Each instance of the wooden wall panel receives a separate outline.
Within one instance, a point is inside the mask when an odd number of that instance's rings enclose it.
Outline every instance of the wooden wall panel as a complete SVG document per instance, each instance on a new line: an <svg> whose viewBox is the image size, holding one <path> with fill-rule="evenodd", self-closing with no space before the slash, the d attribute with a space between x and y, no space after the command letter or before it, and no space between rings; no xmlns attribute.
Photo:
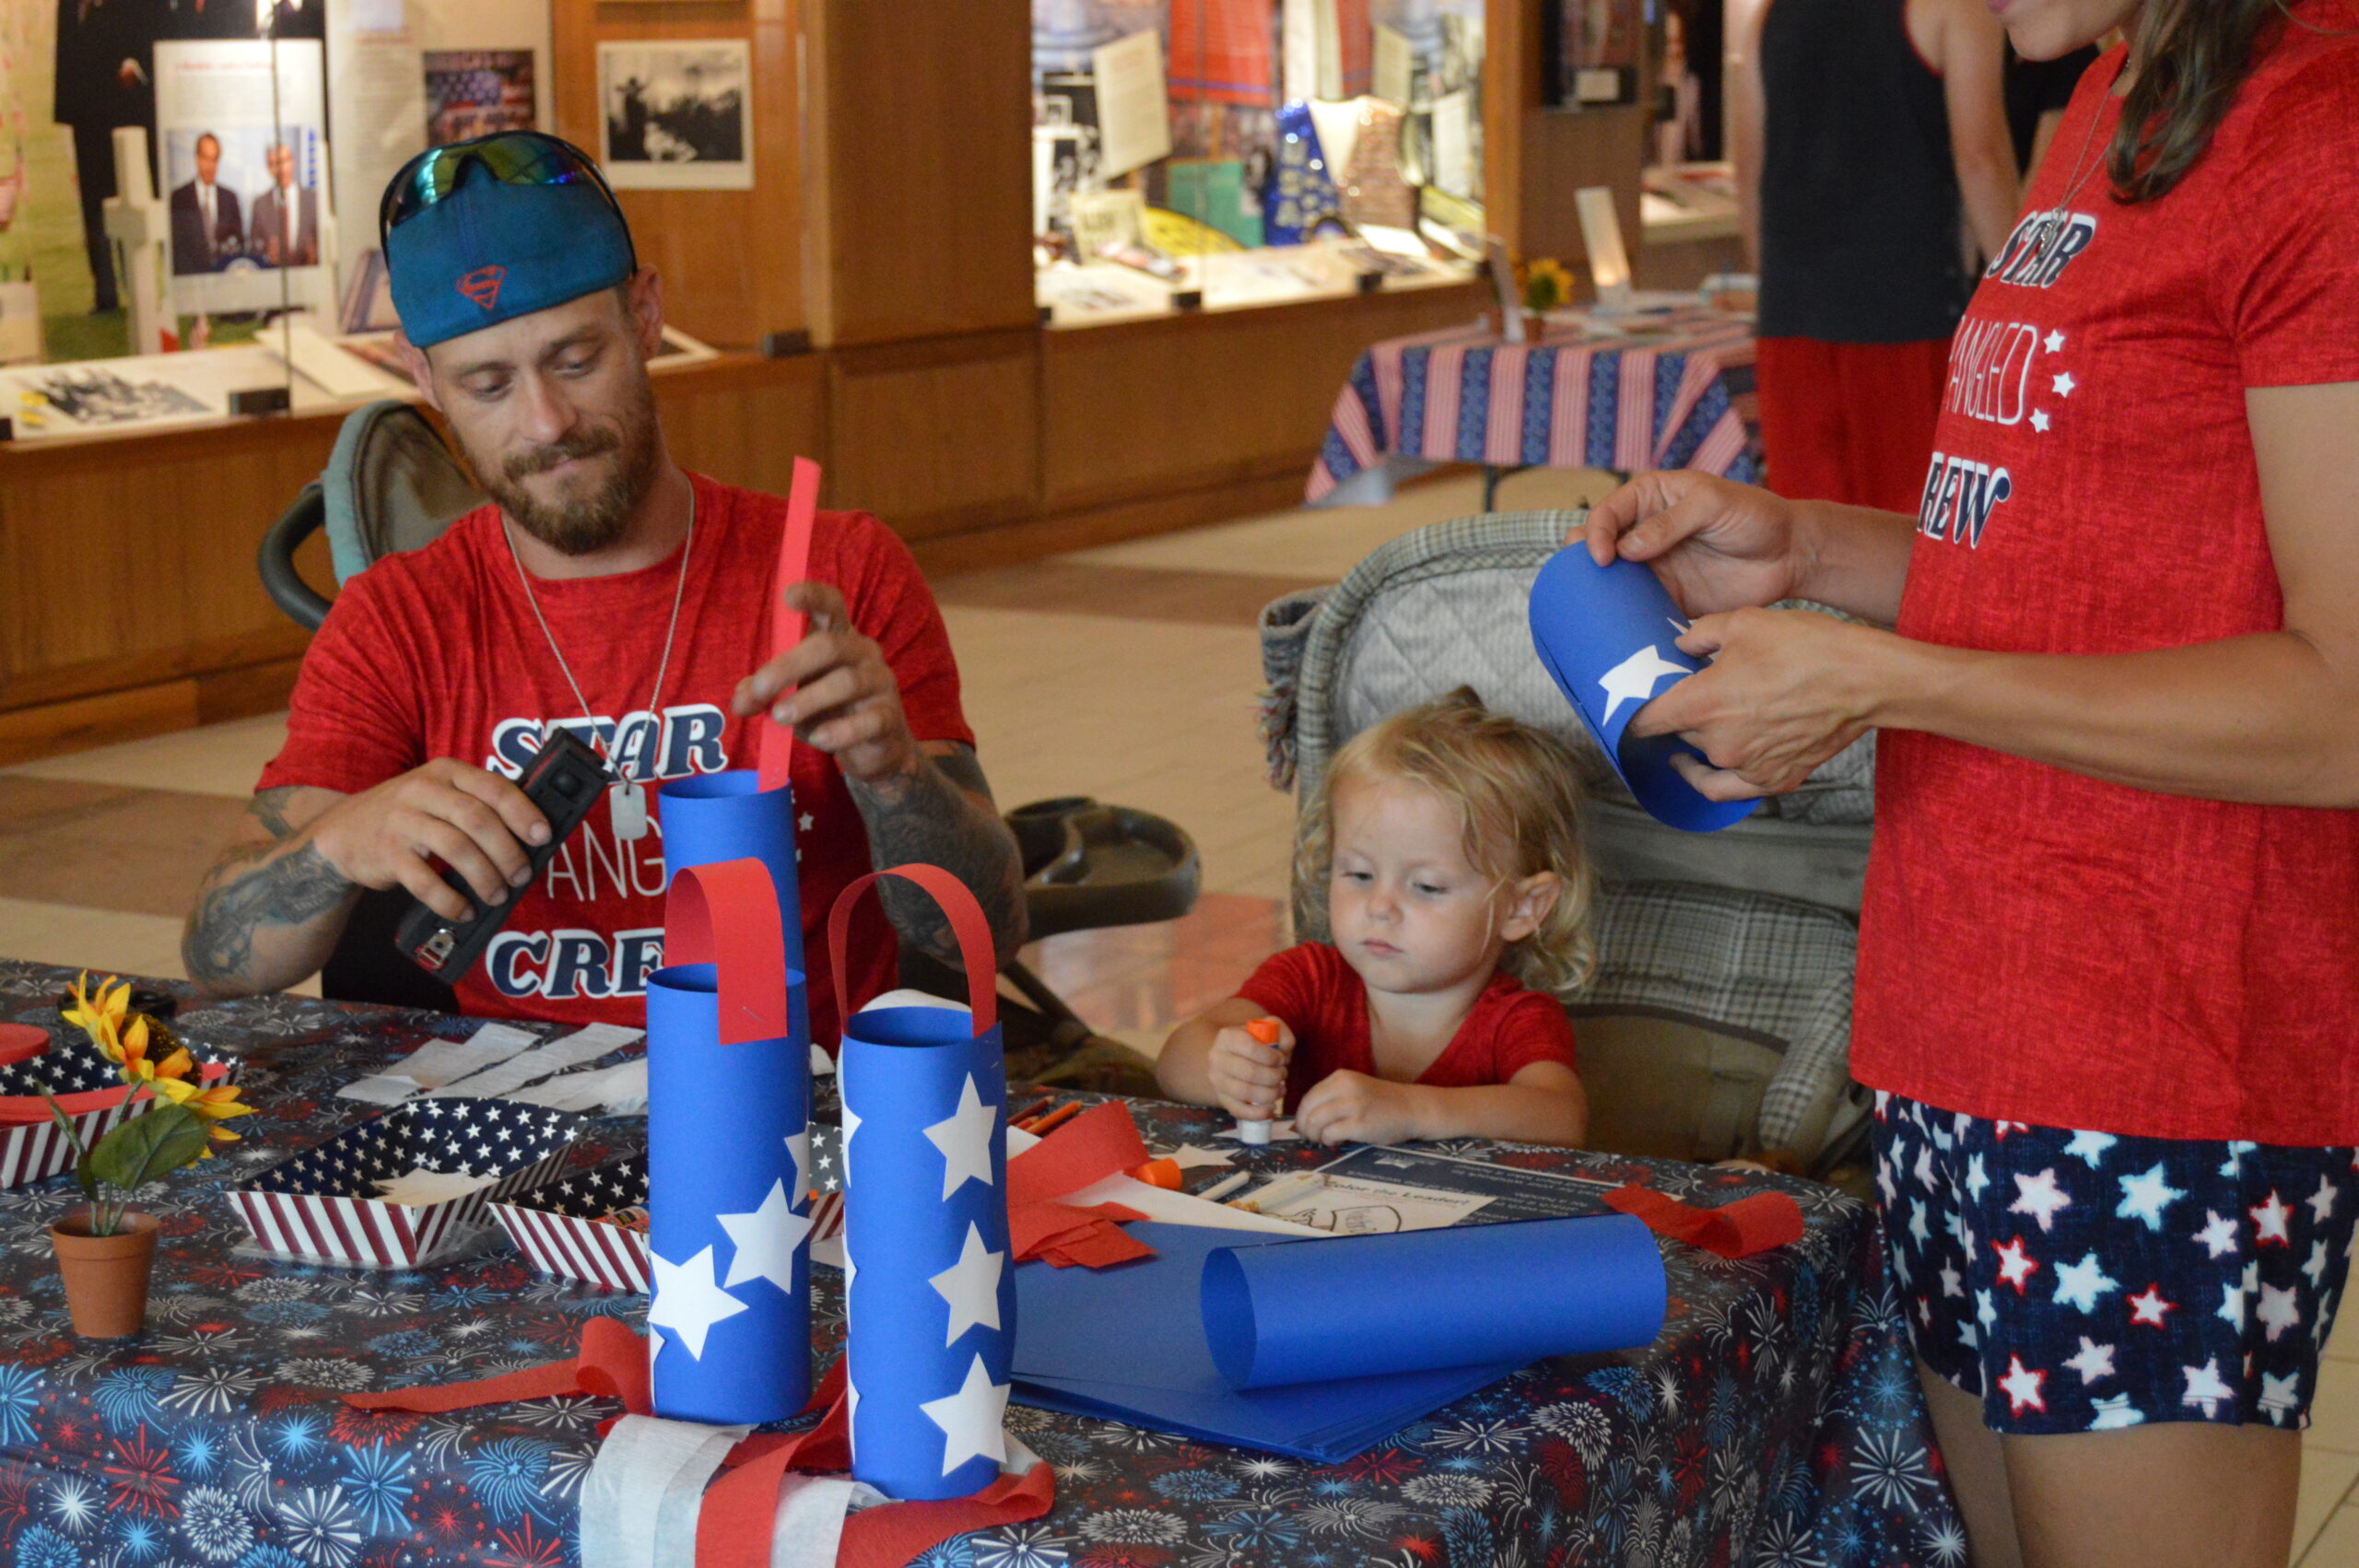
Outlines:
<svg viewBox="0 0 2359 1568"><path fill-rule="evenodd" d="M658 407L668 445L675 462L729 484L784 496L791 484L792 460L799 455L820 460L826 450L827 371L816 357L783 360L732 359L711 367L660 375L654 380Z"/></svg>
<svg viewBox="0 0 2359 1568"><path fill-rule="evenodd" d="M809 310L815 341L823 345L866 345L1028 325L1036 317L1031 258L1029 0L804 0L807 44Z"/></svg>
<svg viewBox="0 0 2359 1568"><path fill-rule="evenodd" d="M1467 285L1100 327L1051 331L1042 334L1043 509L1050 514L1141 497L1161 490L1198 489L1287 472L1308 476L1336 398L1356 357L1374 341L1468 322L1482 310L1487 291Z"/></svg>
<svg viewBox="0 0 2359 1568"><path fill-rule="evenodd" d="M801 117L796 0L553 0L557 132L595 154L601 145L595 46L600 41L749 38L753 49L752 127L756 185L751 191L626 191L618 193L642 263L657 267L666 278L666 316L684 330L719 347L755 347L764 333L804 328Z"/></svg>
<svg viewBox="0 0 2359 1568"><path fill-rule="evenodd" d="M829 356L829 452L824 496L828 506L870 510L910 540L1029 518L1037 508L1039 486L1039 334L1027 330L836 352Z"/></svg>
<svg viewBox="0 0 2359 1568"><path fill-rule="evenodd" d="M1614 188L1625 247L1636 270L1642 243L1640 174L1646 161L1652 68L1642 69L1637 105L1569 111L1543 109L1543 7L1562 0L1490 0L1487 8L1485 110L1486 210L1491 230L1502 237L1518 261L1551 255L1572 267L1586 294L1586 250L1579 228L1574 193L1585 186L1606 185Z"/></svg>

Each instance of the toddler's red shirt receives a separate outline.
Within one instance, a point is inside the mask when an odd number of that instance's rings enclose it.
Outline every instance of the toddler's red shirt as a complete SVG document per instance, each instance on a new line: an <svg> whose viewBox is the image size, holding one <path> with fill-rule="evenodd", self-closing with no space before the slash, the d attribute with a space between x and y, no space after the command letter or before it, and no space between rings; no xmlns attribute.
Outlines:
<svg viewBox="0 0 2359 1568"><path fill-rule="evenodd" d="M429 546L385 558L348 582L307 653L291 702L287 746L264 772L258 789L303 784L356 794L437 757L452 756L514 779L550 726L585 729L582 708L537 621L491 505L463 517ZM734 685L766 659L786 501L697 476L694 543L659 714L649 710L682 566L678 552L640 570L597 578L533 581L532 591L595 720L593 740L640 779L662 780L755 766L751 724L728 710ZM456 990L471 1014L643 1024L645 974L661 964L664 866L659 792L645 790L652 829L635 842L618 837L608 800L595 805ZM904 544L867 513L820 512L814 527L808 574L843 592L852 625L880 643L917 740L974 743L961 708L957 673L940 611ZM865 827L834 759L798 744L790 775L797 809L800 890L813 1038L832 1051L839 1030L822 926L839 891L872 867ZM849 974L856 1005L892 986L898 958L891 930L870 900L854 924Z"/></svg>
<svg viewBox="0 0 2359 1568"><path fill-rule="evenodd" d="M1334 946L1312 942L1266 959L1238 992L1289 1024L1297 1042L1289 1066L1285 1108L1291 1109L1317 1083L1338 1070L1381 1077L1375 1064L1365 984ZM1547 1060L1576 1068L1574 1031L1562 1005L1552 997L1529 989L1503 970L1495 974L1444 1050L1414 1082L1428 1086L1452 1088L1504 1084L1526 1065Z"/></svg>

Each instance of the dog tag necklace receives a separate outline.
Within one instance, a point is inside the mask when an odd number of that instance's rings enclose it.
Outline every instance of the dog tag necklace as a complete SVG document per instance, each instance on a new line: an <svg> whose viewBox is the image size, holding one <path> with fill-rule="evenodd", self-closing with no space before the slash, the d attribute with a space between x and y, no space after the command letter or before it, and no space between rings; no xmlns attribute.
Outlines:
<svg viewBox="0 0 2359 1568"><path fill-rule="evenodd" d="M609 790L610 816L618 840L634 843L645 837L651 825L644 787L640 781L625 776L623 765L597 734L595 718L547 623L503 517L502 531L527 601L590 728L590 741L615 769L618 781ZM648 712L661 724L661 695L673 649L693 545L697 499L691 488L687 525L671 615Z"/></svg>

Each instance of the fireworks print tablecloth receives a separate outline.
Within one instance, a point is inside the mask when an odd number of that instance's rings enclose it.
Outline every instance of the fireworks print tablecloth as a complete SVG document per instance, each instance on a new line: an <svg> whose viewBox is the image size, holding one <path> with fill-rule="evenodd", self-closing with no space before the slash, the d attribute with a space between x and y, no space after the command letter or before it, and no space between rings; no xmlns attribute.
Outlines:
<svg viewBox="0 0 2359 1568"><path fill-rule="evenodd" d="M1306 500L1318 504L1348 480L1393 458L1515 467L1600 468L1622 471L1687 467L1750 483L1759 480L1753 395L1754 335L1750 320L1697 309L1658 321L1643 335L1599 337L1582 316L1552 322L1537 342L1510 345L1483 323L1377 343L1360 356L1341 392L1307 488Z"/></svg>
<svg viewBox="0 0 2359 1568"><path fill-rule="evenodd" d="M350 1410L342 1392L470 1379L559 1359L600 1314L640 1327L645 1298L541 1276L504 1244L467 1262L385 1272L289 1265L231 1256L245 1235L224 1191L370 1114L333 1091L434 1035L463 1036L467 1023L274 996L187 1012L181 1026L192 1042L243 1057L254 1116L238 1123L247 1141L142 1198L164 1218L147 1331L132 1341L80 1341L71 1335L44 1228L77 1200L65 1177L0 1194L0 1562L10 1568L561 1568L577 1562L578 1494L612 1403L580 1397L428 1416ZM1822 1187L1605 1156L1458 1145L1452 1153L1652 1185L1707 1203L1777 1183L1802 1200L1808 1231L1794 1246L1730 1263L1666 1242L1673 1317L1649 1351L1540 1363L1448 1408L1342 1466L1318 1467L1015 1406L1010 1425L1058 1471L1057 1507L1046 1519L950 1541L921 1560L932 1568L1545 1568L1573 1564L1859 1568L1965 1562L1869 1210ZM0 962L0 1016L52 1024L66 971ZM1208 1141L1219 1118L1180 1106L1137 1107L1151 1147ZM842 1335L839 1275L815 1269L815 1337L831 1356ZM574 1147L582 1167L637 1146L637 1127L610 1119ZM1272 1167L1325 1157L1283 1147L1243 1156ZM813 1164L831 1180L831 1150Z"/></svg>

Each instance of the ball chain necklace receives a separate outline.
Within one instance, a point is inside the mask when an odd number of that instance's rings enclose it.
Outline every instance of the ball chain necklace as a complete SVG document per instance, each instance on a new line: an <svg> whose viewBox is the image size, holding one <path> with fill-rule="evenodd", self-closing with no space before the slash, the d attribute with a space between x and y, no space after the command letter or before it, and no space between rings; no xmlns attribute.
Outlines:
<svg viewBox="0 0 2359 1568"><path fill-rule="evenodd" d="M529 605L589 727L589 740L616 772L617 781L609 790L611 820L618 839L633 843L645 837L651 826L643 784L626 776L623 766L598 733L595 717L547 622L515 545L507 517L501 517L502 534ZM673 649L693 544L697 506L693 486L690 492L687 526L669 623L648 711L661 724L661 696Z"/></svg>

